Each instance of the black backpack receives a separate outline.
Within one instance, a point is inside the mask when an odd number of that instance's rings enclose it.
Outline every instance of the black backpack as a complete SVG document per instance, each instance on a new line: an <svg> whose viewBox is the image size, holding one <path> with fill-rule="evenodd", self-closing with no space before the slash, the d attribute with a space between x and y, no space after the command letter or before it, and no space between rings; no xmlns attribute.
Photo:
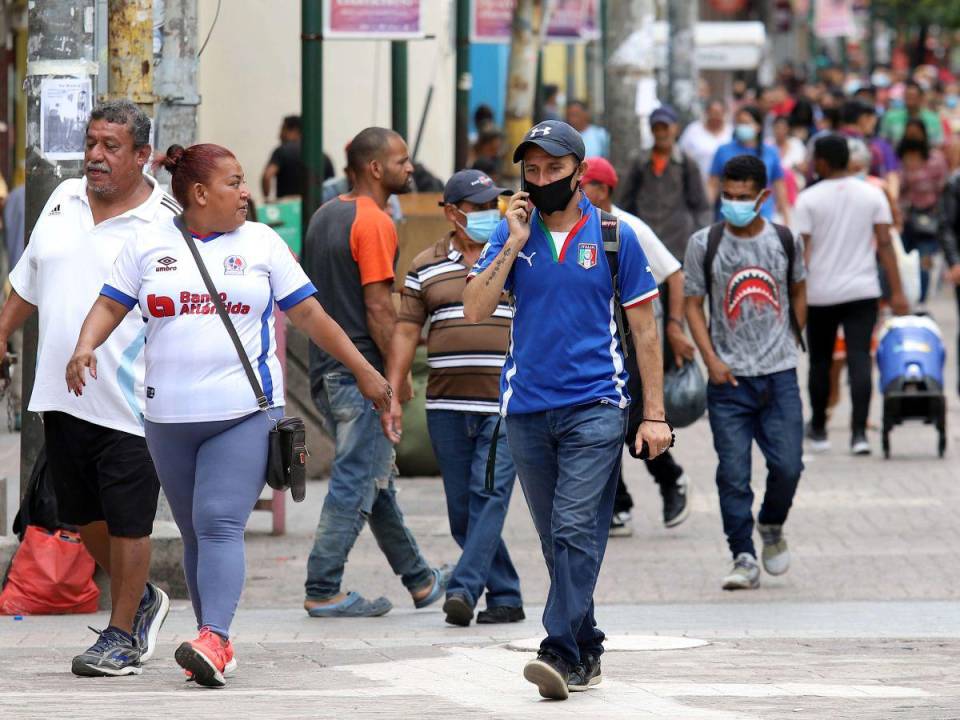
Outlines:
<svg viewBox="0 0 960 720"><path fill-rule="evenodd" d="M788 261L787 274L787 287L786 300L789 310L789 321L799 347L805 352L806 348L799 322L794 309L790 300L789 287L792 282L795 258L795 246L792 232L784 226L772 223L777 233ZM709 307L712 316L712 265L723 237L725 222L718 222L711 226L708 233L707 247L704 259L704 279Z"/></svg>

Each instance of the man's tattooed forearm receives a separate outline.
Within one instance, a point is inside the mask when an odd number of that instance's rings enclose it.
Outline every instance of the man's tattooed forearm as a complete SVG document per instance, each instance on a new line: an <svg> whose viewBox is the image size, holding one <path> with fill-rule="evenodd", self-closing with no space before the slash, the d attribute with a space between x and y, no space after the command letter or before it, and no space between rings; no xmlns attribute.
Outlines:
<svg viewBox="0 0 960 720"><path fill-rule="evenodd" d="M491 271L485 282L485 286L489 286L496 277L513 249L506 246L491 266Z"/></svg>

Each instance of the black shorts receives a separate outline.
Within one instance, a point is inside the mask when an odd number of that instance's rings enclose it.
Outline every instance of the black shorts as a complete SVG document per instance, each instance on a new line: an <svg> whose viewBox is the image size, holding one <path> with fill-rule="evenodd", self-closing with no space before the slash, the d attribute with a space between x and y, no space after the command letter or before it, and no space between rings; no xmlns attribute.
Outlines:
<svg viewBox="0 0 960 720"><path fill-rule="evenodd" d="M160 484L144 438L91 423L62 412L44 412L43 417L49 476L56 493L58 516L61 523L80 526L105 520L110 536L132 538L148 537L151 533L157 508Z"/></svg>

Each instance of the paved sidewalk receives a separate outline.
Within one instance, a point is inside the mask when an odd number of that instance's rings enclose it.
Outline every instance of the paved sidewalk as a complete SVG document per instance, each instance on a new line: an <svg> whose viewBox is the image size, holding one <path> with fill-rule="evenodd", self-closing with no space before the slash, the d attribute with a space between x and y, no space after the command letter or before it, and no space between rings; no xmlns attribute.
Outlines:
<svg viewBox="0 0 960 720"><path fill-rule="evenodd" d="M633 537L612 539L597 589L598 619L612 637L611 647L670 645L672 636L708 642L690 649L613 651L604 657L604 684L563 704L542 702L518 672L531 653L508 649L509 642L526 648L540 636L539 616L548 585L536 537L518 487L503 533L522 579L529 620L509 627L446 628L438 607L418 612L366 530L351 553L343 588L391 598L396 608L385 618L349 621L309 620L301 609L305 566L326 483L310 482L307 502L287 505L288 535L271 538L267 514L256 513L248 530L247 585L234 629L241 671L224 692L210 692L182 683L172 657L176 642L192 635L192 618L185 602L176 601L157 656L141 677L103 681L72 678L68 659L93 641L85 626L102 627L105 617L0 618L0 717L27 718L116 716L187 717L203 714L264 718L351 717L374 718L719 718L960 718L960 688L952 677L960 659L960 526L955 518L960 499L960 411L956 400L955 317L951 304L941 301L932 306L946 338L950 361L947 373L949 446L945 460L937 459L935 431L917 424L895 429L891 461L880 458L877 432L871 433L875 456L853 459L846 450L849 407L845 399L830 422L832 451L809 457L786 532L794 558L790 573L776 579L765 575L758 591L726 594L718 586L729 561L721 529L714 481L714 454L706 420L680 432L677 456L693 482L690 520L672 531L662 528L657 488L639 462L626 459L626 479L636 501ZM434 563L455 561L459 553L449 534L441 486L438 479L402 479L400 503L424 553ZM762 459L755 455L754 489L763 492ZM875 394L871 421L879 426L881 408Z"/></svg>

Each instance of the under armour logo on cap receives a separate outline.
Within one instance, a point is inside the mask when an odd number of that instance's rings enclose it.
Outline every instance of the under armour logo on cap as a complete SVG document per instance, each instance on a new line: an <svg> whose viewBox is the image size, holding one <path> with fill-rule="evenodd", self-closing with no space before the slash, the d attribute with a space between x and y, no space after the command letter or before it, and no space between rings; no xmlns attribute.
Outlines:
<svg viewBox="0 0 960 720"><path fill-rule="evenodd" d="M530 138L535 137L539 134L544 136L549 135L551 131L551 127L547 125L543 125L532 128L529 133Z"/></svg>

